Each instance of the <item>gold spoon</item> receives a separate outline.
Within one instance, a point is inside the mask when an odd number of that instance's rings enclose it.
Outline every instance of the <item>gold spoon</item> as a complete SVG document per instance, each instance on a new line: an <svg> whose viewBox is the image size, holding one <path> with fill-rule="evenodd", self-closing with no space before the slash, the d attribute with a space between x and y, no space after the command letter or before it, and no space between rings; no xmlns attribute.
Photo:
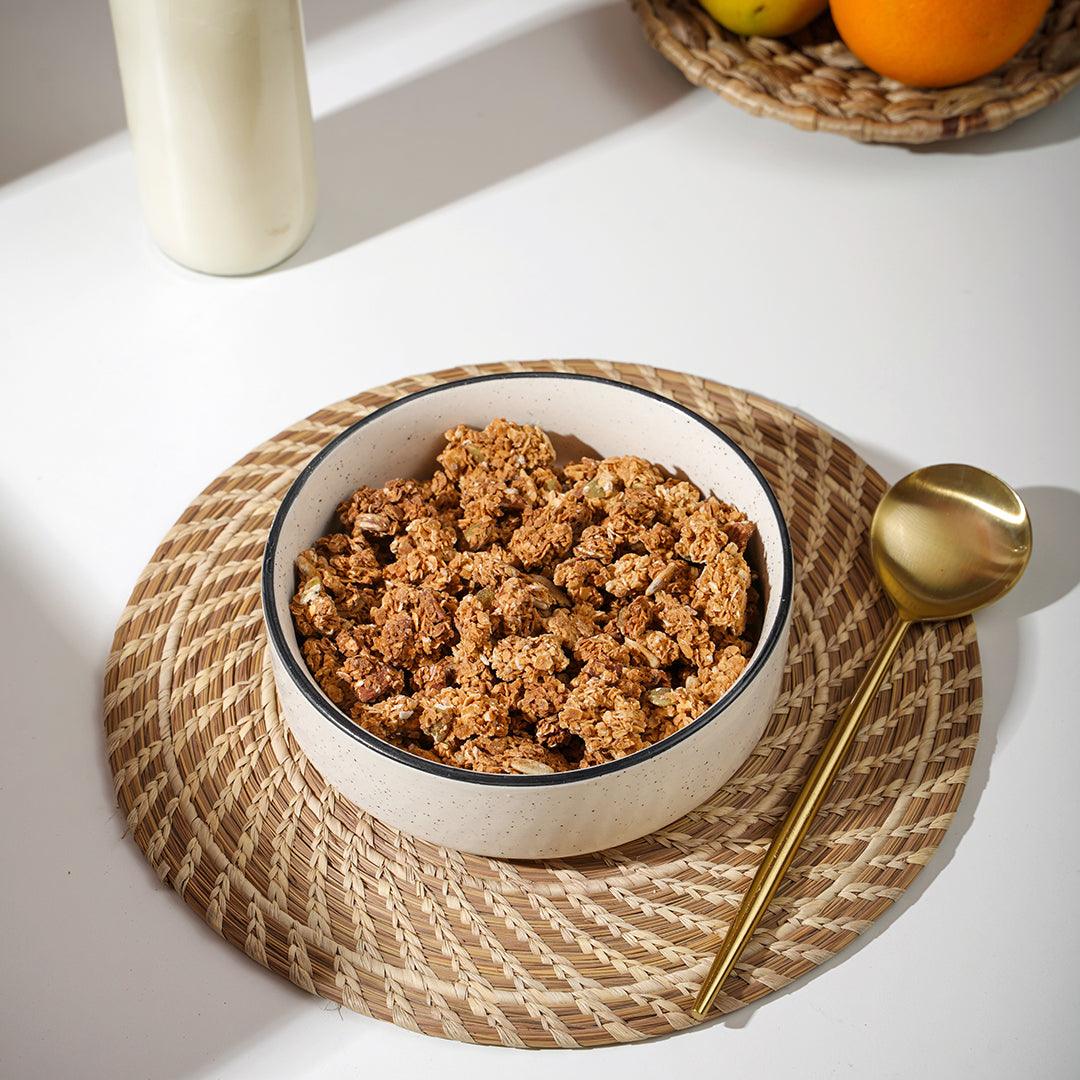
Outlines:
<svg viewBox="0 0 1080 1080"><path fill-rule="evenodd" d="M872 560L877 574L899 617L841 718L837 722L809 776L771 844L734 919L695 1002L693 1013L704 1017L766 911L844 761L863 716L870 705L911 623L962 617L1000 598L1019 580L1029 560L1033 535L1026 509L1018 494L999 478L972 466L944 464L920 469L903 478L884 495L873 516L870 533Z"/></svg>

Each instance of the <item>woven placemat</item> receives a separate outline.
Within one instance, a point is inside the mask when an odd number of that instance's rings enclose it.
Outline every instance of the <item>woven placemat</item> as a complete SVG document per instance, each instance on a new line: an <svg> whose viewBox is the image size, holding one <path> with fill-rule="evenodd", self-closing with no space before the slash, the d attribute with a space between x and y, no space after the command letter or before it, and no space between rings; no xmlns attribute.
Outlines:
<svg viewBox="0 0 1080 1080"><path fill-rule="evenodd" d="M218 477L185 511L140 577L116 633L104 683L107 749L118 799L133 837L155 869L213 929L258 962L314 994L403 1027L462 1041L536 1047L579 1047L631 1041L688 1028L693 994L771 836L819 746L887 629L892 614L873 580L867 545L868 520L886 485L852 450L809 421L774 403L690 376L643 367L576 361L465 367L398 381L323 410L265 443ZM372 409L418 389L477 374L529 368L595 373L669 395L721 425L754 457L773 485L790 524L797 565L793 631L783 690L765 736L743 768L704 805L662 831L613 851L546 863L513 863L460 854L400 834L365 814L323 782L287 732L279 715L260 613L259 570L264 540L278 502L303 464L333 435ZM784 985L838 952L887 908L931 857L958 805L977 741L981 688L974 624L969 618L911 632L813 832L717 1006L726 1012Z"/></svg>
<svg viewBox="0 0 1080 1080"><path fill-rule="evenodd" d="M1021 52L993 73L964 85L940 89L916 89L878 75L863 66L844 45L827 14L791 38L742 37L721 27L695 0L630 0L650 43L690 80L754 114L780 119L802 129L827 131L869 142L922 144L998 130L1056 101L1080 81L1080 0L1055 0L1037 33Z"/></svg>

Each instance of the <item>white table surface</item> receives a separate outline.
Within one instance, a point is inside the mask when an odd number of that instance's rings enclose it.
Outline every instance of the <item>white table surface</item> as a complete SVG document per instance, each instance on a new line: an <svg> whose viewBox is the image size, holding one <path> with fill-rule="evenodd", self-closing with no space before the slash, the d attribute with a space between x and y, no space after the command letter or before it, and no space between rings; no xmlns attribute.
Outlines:
<svg viewBox="0 0 1080 1080"><path fill-rule="evenodd" d="M929 151L863 146L753 118L688 85L645 46L623 4L582 0L308 0L309 62L320 158L323 209L312 240L288 265L257 278L224 281L188 273L156 253L141 224L104 3L0 0L0 661L4 749L0 771L0 1076L26 1078L400 1076L617 1078L709 1075L787 1077L1076 1077L1080 1071L1077 894L1080 742L1075 691L1080 604L1080 379L1080 94L1002 134ZM964 459L1005 475L1028 499L1037 534L1035 561L1018 591L977 620L985 673L984 727L970 783L947 840L911 890L854 947L788 989L717 1023L649 1044L588 1052L528 1053L443 1043L332 1008L269 974L223 943L152 876L115 810L103 754L99 682L115 621L156 542L203 484L264 438L326 403L398 376L464 362L545 356L610 358L680 368L770 394L839 431L891 480L919 463Z"/></svg>

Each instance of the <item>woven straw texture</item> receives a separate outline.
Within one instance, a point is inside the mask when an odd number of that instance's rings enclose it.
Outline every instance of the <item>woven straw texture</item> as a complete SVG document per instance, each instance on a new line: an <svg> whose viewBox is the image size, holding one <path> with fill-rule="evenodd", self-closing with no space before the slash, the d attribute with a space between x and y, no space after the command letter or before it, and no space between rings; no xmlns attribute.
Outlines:
<svg viewBox="0 0 1080 1080"><path fill-rule="evenodd" d="M998 130L1054 102L1080 81L1080 0L1055 0L1039 31L1017 56L988 76L960 86L941 89L915 89L880 76L866 68L846 49L827 14L790 39L746 38L722 28L693 0L631 0L651 44L690 80L754 114L781 119L801 129L827 131L869 142L922 144Z"/></svg>
<svg viewBox="0 0 1080 1080"><path fill-rule="evenodd" d="M107 668L104 705L108 757L129 830L155 870L222 937L305 990L403 1027L450 1039L523 1047L587 1047L663 1035L689 1027L691 998L779 820L892 617L871 573L866 530L885 484L852 450L809 421L772 402L682 374L606 363L574 361L466 367L399 381L323 410L262 445L212 482L169 532L140 578L120 622ZM797 565L793 631L783 689L766 734L743 768L702 807L655 834L615 850L551 863L510 863L444 850L386 828L326 785L297 747L278 712L260 612L259 567L266 534L278 502L302 465L332 436L370 410L409 392L473 375L528 367L599 374L669 395L722 426L755 458L773 484L791 527ZM969 618L911 632L821 816L717 1007L727 1012L787 984L844 948L901 894L938 846L961 798L977 739L982 689L973 622Z"/></svg>

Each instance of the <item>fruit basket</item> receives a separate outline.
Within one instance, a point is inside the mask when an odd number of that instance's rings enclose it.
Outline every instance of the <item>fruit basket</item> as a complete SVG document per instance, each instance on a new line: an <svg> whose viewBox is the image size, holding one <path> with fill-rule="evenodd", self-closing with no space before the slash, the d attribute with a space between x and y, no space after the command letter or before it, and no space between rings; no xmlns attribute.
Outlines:
<svg viewBox="0 0 1080 1080"><path fill-rule="evenodd" d="M650 43L694 84L704 87L751 113L781 119L801 129L833 132L864 142L923 144L998 130L1058 100L1080 81L1080 0L1055 0L1037 33L1015 57L989 75L962 85L939 89L917 89L883 77L863 66L844 45L827 14L791 38L742 37L723 28L693 0L630 0Z"/></svg>

